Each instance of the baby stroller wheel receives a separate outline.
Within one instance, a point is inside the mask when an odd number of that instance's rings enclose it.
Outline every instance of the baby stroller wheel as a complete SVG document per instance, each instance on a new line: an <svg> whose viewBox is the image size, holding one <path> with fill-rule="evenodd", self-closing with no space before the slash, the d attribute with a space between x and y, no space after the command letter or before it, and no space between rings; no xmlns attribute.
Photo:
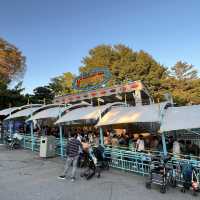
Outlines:
<svg viewBox="0 0 200 200"><path fill-rule="evenodd" d="M196 190L192 190L192 194L193 196L197 196L197 191Z"/></svg>
<svg viewBox="0 0 200 200"><path fill-rule="evenodd" d="M104 168L105 166L105 170L109 170L109 163L107 162L105 162L104 166L105 164Z"/></svg>
<svg viewBox="0 0 200 200"><path fill-rule="evenodd" d="M164 193L162 194L166 193L166 186L161 186L160 191L160 193Z"/></svg>
<svg viewBox="0 0 200 200"><path fill-rule="evenodd" d="M182 188L181 191L183 193L185 193L185 188Z"/></svg>
<svg viewBox="0 0 200 200"><path fill-rule="evenodd" d="M151 183L150 182L146 182L146 187L147 189L151 189Z"/></svg>
<svg viewBox="0 0 200 200"><path fill-rule="evenodd" d="M175 188L177 184L176 185L176 180L173 178L172 177L170 184L171 186Z"/></svg>

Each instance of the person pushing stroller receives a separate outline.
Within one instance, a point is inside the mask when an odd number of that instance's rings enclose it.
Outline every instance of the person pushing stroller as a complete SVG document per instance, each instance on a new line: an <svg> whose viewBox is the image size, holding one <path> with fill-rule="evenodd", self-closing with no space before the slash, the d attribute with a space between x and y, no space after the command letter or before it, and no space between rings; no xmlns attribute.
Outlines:
<svg viewBox="0 0 200 200"><path fill-rule="evenodd" d="M71 133L71 137L68 142L67 145L66 150L67 158L63 174L57 178L64 179L67 177L67 174L71 165L72 165L71 180L72 181L76 180L75 179L77 167L77 163L79 158L80 147L82 150L82 145L80 141L77 139L77 135L75 133Z"/></svg>

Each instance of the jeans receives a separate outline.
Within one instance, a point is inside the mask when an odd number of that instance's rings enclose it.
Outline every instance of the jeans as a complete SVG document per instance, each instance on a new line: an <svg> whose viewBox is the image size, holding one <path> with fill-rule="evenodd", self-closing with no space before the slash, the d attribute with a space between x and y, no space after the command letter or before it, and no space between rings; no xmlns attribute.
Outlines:
<svg viewBox="0 0 200 200"><path fill-rule="evenodd" d="M77 164L79 156L74 156L76 157L68 157L66 161L64 172L63 174L66 176L68 172L71 165L71 163L73 167L72 168L71 178L75 178L76 171L77 167Z"/></svg>

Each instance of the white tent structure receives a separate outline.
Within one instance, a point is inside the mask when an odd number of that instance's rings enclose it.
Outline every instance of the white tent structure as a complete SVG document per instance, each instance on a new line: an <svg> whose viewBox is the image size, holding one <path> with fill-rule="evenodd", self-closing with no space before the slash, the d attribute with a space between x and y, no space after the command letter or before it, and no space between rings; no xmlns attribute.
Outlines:
<svg viewBox="0 0 200 200"><path fill-rule="evenodd" d="M34 115L34 112L33 115L28 119L27 120L27 121L31 121L43 119L54 118L58 118L60 114L66 110L67 108L64 107L64 105L57 105L55 106L51 107L53 106L43 107L42 106L41 111L39 110L36 111Z"/></svg>
<svg viewBox="0 0 200 200"><path fill-rule="evenodd" d="M163 132L167 132L175 130L190 129L200 128L200 105L194 105L192 106L188 106L174 107L170 107L167 109L163 119L163 122L161 126L161 131Z"/></svg>
<svg viewBox="0 0 200 200"><path fill-rule="evenodd" d="M158 104L154 104L141 106L129 107L113 107L108 113L104 115L97 125L98 126L104 126L122 124L127 124L141 122L155 122L160 123L161 121L161 113L164 108L166 105L166 103L162 103Z"/></svg>
<svg viewBox="0 0 200 200"><path fill-rule="evenodd" d="M4 109L0 111L0 116L6 116L19 109L19 107L12 107L10 108Z"/></svg>
<svg viewBox="0 0 200 200"><path fill-rule="evenodd" d="M5 120L8 120L17 118L21 118L26 117L24 118L28 117L34 112L39 109L40 109L41 105L39 104L35 105L30 105L30 107L26 108L21 110L21 109L18 111L8 116Z"/></svg>
<svg viewBox="0 0 200 200"><path fill-rule="evenodd" d="M55 122L57 123L55 124L81 124L81 122L90 122L88 123L94 122L94 124L104 112L109 111L107 110L113 106L120 105L124 105L124 103L118 102L116 103L112 103L101 106L95 106L97 107L89 106L76 109L73 110L68 112Z"/></svg>

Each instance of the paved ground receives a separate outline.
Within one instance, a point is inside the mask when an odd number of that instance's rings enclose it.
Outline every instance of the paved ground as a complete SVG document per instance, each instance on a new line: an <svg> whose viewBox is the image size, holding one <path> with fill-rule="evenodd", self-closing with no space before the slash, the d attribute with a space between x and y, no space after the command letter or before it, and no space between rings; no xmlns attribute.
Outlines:
<svg viewBox="0 0 200 200"><path fill-rule="evenodd" d="M0 146L0 199L3 200L73 200L120 200L137 200L135 199L144 200L166 200L199 199L199 197L194 197L189 194L183 194L177 189L171 189L165 194L160 194L158 188L156 187L151 190L147 190L144 186L145 178L133 174L115 170L111 170L102 173L102 177L99 179L95 177L89 181L79 178L74 182L70 182L70 180L60 180L56 178L62 171L64 162L58 158L43 160L39 158L36 154L26 150L20 150L10 151L6 150L4 146Z"/></svg>

